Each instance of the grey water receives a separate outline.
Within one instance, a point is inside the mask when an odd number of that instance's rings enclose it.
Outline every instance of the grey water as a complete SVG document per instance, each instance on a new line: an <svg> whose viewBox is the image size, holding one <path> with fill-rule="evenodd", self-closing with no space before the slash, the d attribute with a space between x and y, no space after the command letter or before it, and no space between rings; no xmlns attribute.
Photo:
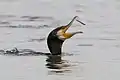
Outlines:
<svg viewBox="0 0 120 80"><path fill-rule="evenodd" d="M0 0L0 50L10 50L16 47L18 49L27 49L40 52L44 52L49 53L46 42L47 36L51 30L57 27L62 25L66 25L74 16L79 16L81 21L82 21L88 25L83 26L76 22L71 26L68 32L79 31L79 30L85 32L82 34L78 34L74 36L70 39L66 40L63 46L62 51L64 53L62 57L58 56L10 56L0 55L0 80L120 80L120 37L120 1L118 0Z"/></svg>

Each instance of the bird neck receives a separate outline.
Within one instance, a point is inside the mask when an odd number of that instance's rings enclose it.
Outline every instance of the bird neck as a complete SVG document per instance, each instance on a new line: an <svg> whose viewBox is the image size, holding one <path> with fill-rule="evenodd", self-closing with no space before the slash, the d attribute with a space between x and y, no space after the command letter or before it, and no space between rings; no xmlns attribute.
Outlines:
<svg viewBox="0 0 120 80"><path fill-rule="evenodd" d="M52 40L48 38L47 42L48 46L49 49L52 55L60 55L62 52L61 53L62 49L62 45L64 41L58 39L54 39Z"/></svg>

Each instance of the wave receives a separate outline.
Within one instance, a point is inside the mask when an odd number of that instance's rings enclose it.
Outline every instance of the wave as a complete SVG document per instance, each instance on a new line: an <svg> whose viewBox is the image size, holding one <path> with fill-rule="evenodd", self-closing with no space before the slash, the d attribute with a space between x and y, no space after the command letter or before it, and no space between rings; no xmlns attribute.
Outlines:
<svg viewBox="0 0 120 80"><path fill-rule="evenodd" d="M38 51L35 51L31 49L18 49L15 47L16 48L10 49L10 50L0 50L0 55L4 55L4 56L54 56L54 55L51 55L51 53L39 52ZM65 53L65 52L62 52L62 55L60 55L60 56L73 56L73 54L70 54L70 53ZM58 55L59 56L59 55Z"/></svg>
<svg viewBox="0 0 120 80"><path fill-rule="evenodd" d="M24 16L26 15L22 16L8 15L0 15L0 27L16 28L40 28L51 27L52 23L55 21L54 17L48 16Z"/></svg>
<svg viewBox="0 0 120 80"><path fill-rule="evenodd" d="M46 55L52 55L49 53L37 52L33 50L29 49L19 49L19 51L16 47L10 50L0 50L0 55L13 56L33 56Z"/></svg>

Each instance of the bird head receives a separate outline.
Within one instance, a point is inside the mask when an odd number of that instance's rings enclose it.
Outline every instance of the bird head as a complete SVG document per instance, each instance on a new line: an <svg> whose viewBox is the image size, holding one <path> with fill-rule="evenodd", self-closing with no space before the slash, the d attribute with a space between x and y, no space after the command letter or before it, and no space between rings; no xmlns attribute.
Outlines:
<svg viewBox="0 0 120 80"><path fill-rule="evenodd" d="M65 40L70 38L74 35L79 33L83 33L82 31L70 32L72 33L68 32L67 31L72 24L74 20L75 20L80 23L84 25L86 24L77 19L80 17L76 16L75 16L70 23L64 26L62 26L56 29L57 31L56 35L57 35L60 40Z"/></svg>
<svg viewBox="0 0 120 80"><path fill-rule="evenodd" d="M80 33L84 33L81 31L72 32L70 33L71 32L66 32L72 24L74 20L75 20L84 25L85 25L85 24L77 19L78 17L79 16L75 16L70 23L64 26L59 27L51 31L49 35L48 36L47 41L48 47L51 53L56 55L57 54L61 54L61 49L62 45L65 40L70 38L74 35Z"/></svg>

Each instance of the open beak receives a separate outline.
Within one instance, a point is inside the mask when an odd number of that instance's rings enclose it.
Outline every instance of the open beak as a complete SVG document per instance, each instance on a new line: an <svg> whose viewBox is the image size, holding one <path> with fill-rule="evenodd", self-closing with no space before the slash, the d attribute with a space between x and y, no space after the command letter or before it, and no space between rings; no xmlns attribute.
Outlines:
<svg viewBox="0 0 120 80"><path fill-rule="evenodd" d="M76 19L77 23L78 22L83 25L87 25L81 21L75 18L79 17L77 16L75 16L70 23L65 26L62 26L62 27L64 34L72 24L74 20Z"/></svg>
<svg viewBox="0 0 120 80"><path fill-rule="evenodd" d="M61 33L62 31L62 36L66 39L70 38L74 35L80 33L84 33L81 31L72 32L70 33L71 32L66 32L69 28L71 26L63 26L66 28L62 29Z"/></svg>
<svg viewBox="0 0 120 80"><path fill-rule="evenodd" d="M70 38L74 35L79 33L83 33L84 32L80 31L69 33L67 32L66 34L66 32L72 24L73 22L77 17L78 16L75 16L70 23L65 26L61 26L63 27L58 31L57 35L58 33L59 39L60 39L64 40ZM75 20L78 22L82 24L83 25L84 25L86 24L78 20Z"/></svg>

